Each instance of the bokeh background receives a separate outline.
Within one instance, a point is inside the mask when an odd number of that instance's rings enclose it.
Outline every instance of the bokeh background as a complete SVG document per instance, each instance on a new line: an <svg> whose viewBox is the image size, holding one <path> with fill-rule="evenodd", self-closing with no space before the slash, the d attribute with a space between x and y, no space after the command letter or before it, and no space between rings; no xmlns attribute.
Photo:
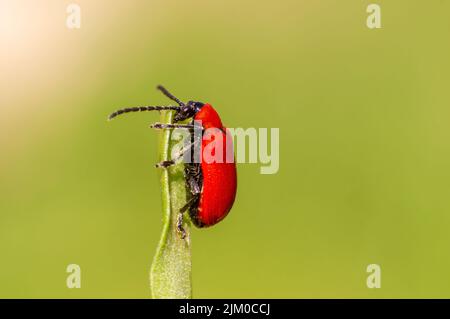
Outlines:
<svg viewBox="0 0 450 319"><path fill-rule="evenodd" d="M274 175L260 175L259 164L240 164L238 198L230 215L214 228L193 231L193 276L194 298L244 297L313 298L450 297L450 124L450 25L448 1L377 1L382 11L382 29L371 30L366 27L366 8L370 1L228 0L75 1L81 8L81 29L69 30L66 25L68 1L0 0L0 297L115 298L149 298L148 272L161 231L161 206L157 171L152 167L157 159L157 134L147 126L158 119L157 113L136 114L108 123L105 116L120 106L167 103L166 99L153 88L161 82L184 100L192 98L214 104L228 127L280 127L280 171ZM65 267L72 262L82 266L82 289L67 289ZM382 270L382 289L366 288L366 265L378 263Z"/></svg>

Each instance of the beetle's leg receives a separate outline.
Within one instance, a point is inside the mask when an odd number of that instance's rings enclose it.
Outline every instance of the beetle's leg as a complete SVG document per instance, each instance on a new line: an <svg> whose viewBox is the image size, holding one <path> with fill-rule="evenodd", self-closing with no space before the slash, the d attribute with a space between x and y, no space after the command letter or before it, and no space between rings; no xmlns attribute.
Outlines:
<svg viewBox="0 0 450 319"><path fill-rule="evenodd" d="M186 236L186 233L183 227L183 219L184 213L192 207L197 204L199 198L199 194L197 194L192 197L180 210L177 217L177 231L180 235L183 240Z"/></svg>
<svg viewBox="0 0 450 319"><path fill-rule="evenodd" d="M196 146L201 140L197 140L180 149L180 151L176 154L174 158L157 163L155 166L158 168L163 167L161 168L166 168L173 165L181 158L187 153L185 152L190 152L192 148Z"/></svg>
<svg viewBox="0 0 450 319"><path fill-rule="evenodd" d="M198 146L201 141L201 136L196 137L194 136L189 144L181 148L175 156L175 157L169 160L164 161L160 162L155 165L157 168L162 167L162 168L166 168L173 165L188 152L191 152L192 148L198 147ZM192 160L192 155L191 157L191 162Z"/></svg>
<svg viewBox="0 0 450 319"><path fill-rule="evenodd" d="M185 166L186 184L189 189L190 190L192 195L195 195L200 194L202 186L202 178L200 166L199 164L193 164Z"/></svg>
<svg viewBox="0 0 450 319"><path fill-rule="evenodd" d="M177 217L177 231L181 238L182 239L184 239L186 236L186 234L185 230L182 225L183 223L183 214L181 213L179 213Z"/></svg>
<svg viewBox="0 0 450 319"><path fill-rule="evenodd" d="M181 235L183 239L185 236L185 232L182 226L184 213L189 210L191 212L199 203L202 185L202 175L201 171L200 164L190 163L185 165L185 171L186 185L189 189L192 196L188 202L180 209L179 214L177 220L177 230Z"/></svg>
<svg viewBox="0 0 450 319"><path fill-rule="evenodd" d="M201 186L197 179L193 178L189 178L187 181L188 185L192 195L196 195L200 193L201 191Z"/></svg>
<svg viewBox="0 0 450 319"><path fill-rule="evenodd" d="M156 164L155 165L156 168L166 168L171 166L175 164L175 160L165 160L167 161L162 161Z"/></svg>
<svg viewBox="0 0 450 319"><path fill-rule="evenodd" d="M171 124L159 123L155 123L150 125L151 128L160 129L174 129L179 128L190 129L194 129L194 125L190 124Z"/></svg>

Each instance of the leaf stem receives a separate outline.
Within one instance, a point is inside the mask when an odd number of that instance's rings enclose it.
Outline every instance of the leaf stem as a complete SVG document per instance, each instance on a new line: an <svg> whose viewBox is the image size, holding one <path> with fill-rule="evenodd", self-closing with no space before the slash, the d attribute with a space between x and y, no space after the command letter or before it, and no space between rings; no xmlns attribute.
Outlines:
<svg viewBox="0 0 450 319"><path fill-rule="evenodd" d="M189 225L185 223L183 226L186 232L186 237L183 241L176 230L177 220L177 216L180 209L186 202L186 192L184 174L184 169L182 164L178 164L165 169L161 169L161 176L160 180L162 195L163 223L163 229L158 247L150 271L150 284L153 298L162 299L187 299L192 297L191 272L192 265L191 263L190 230ZM160 161L168 160L169 158L172 145L171 138L171 130L163 130L161 136L159 147ZM161 113L161 123L172 123L174 111L165 111Z"/></svg>

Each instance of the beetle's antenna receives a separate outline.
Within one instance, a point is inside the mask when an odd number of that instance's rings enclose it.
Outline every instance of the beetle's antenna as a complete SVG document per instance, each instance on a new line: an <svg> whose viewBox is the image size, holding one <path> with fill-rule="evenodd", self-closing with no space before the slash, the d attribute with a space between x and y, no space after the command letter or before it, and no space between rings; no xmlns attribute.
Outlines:
<svg viewBox="0 0 450 319"><path fill-rule="evenodd" d="M110 120L122 114L132 112L153 111L170 110L174 110L178 111L180 110L180 106L138 106L136 107L129 107L120 109L112 113L108 116L108 120Z"/></svg>
<svg viewBox="0 0 450 319"><path fill-rule="evenodd" d="M170 99L176 102L177 102L178 105L182 106L186 105L185 104L172 94L165 88L161 85L158 85L157 88L159 90L166 96Z"/></svg>

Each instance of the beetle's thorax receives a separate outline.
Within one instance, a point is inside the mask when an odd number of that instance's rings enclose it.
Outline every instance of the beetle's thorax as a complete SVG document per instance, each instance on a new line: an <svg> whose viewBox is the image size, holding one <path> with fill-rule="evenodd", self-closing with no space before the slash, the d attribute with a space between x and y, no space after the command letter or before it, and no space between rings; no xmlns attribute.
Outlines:
<svg viewBox="0 0 450 319"><path fill-rule="evenodd" d="M210 104L204 104L202 108L196 113L194 117L195 121L201 121L202 126L204 129L213 128L218 128L222 130L223 129L223 125L220 118L218 114Z"/></svg>

